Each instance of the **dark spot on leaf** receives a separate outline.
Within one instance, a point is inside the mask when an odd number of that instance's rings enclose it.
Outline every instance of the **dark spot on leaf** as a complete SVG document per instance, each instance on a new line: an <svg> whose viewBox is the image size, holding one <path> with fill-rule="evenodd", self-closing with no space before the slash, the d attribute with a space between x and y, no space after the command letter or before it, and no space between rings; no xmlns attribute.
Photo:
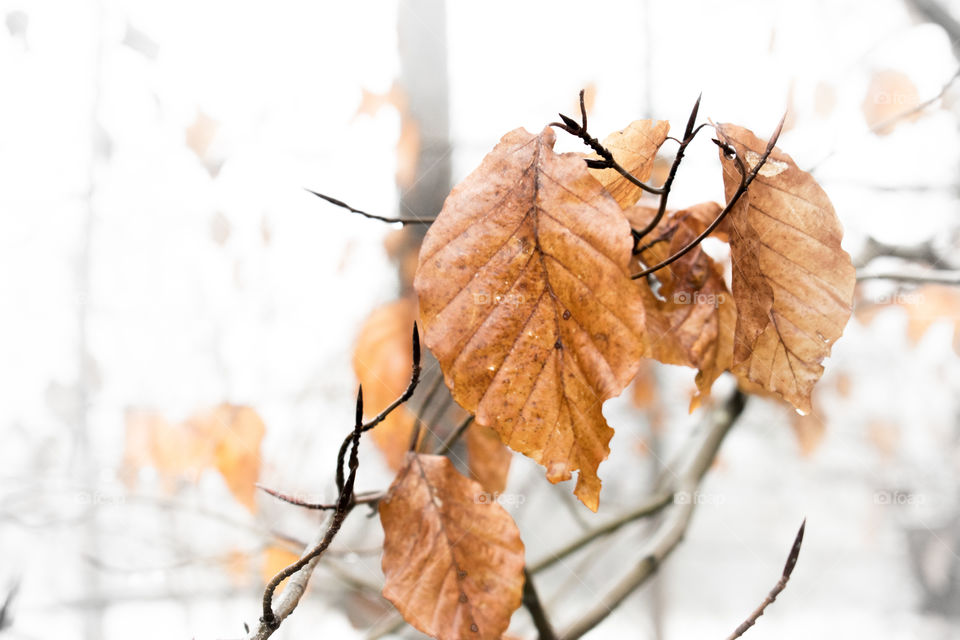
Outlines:
<svg viewBox="0 0 960 640"><path fill-rule="evenodd" d="M562 316L564 320L569 320L571 316L571 313L569 309L568 309L563 312Z"/></svg>

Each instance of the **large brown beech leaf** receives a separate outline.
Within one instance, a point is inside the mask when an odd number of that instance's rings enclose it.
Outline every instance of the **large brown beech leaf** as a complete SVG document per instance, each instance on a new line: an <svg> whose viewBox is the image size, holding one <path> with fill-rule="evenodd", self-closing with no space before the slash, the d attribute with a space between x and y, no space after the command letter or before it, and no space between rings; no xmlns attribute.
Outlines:
<svg viewBox="0 0 960 640"><path fill-rule="evenodd" d="M604 139L602 144L611 151L616 161L636 178L642 181L648 181L653 170L656 153L666 139L669 129L669 122L664 120L638 120L633 122L625 129L611 134ZM590 170L624 209L635 204L643 194L642 190L623 177L615 168Z"/></svg>
<svg viewBox="0 0 960 640"><path fill-rule="evenodd" d="M812 177L798 168L790 156L775 149L746 193L724 222L730 238L733 273L732 290L738 313L734 342L733 372L742 379L777 394L807 414L811 409L810 393L823 371L821 363L828 355L835 340L839 338L851 314L856 272L847 253L841 247L842 229L828 197ZM716 126L720 138L733 146L749 170L755 165L767 144L743 127L725 124ZM734 161L721 154L725 191L729 199L741 181Z"/></svg>
<svg viewBox="0 0 960 640"><path fill-rule="evenodd" d="M632 243L629 225L616 202L590 174L580 155L554 153L554 132L548 128L536 136L520 128L507 134L472 174L454 188L424 240L415 285L419 298L425 341L439 361L456 402L476 415L477 423L494 428L505 444L544 465L551 483L568 479L579 469L575 493L592 511L597 509L601 482L597 476L598 465L608 454L612 431L601 414L601 402L618 394L632 380L644 351L644 311L639 289L628 277Z"/></svg>
<svg viewBox="0 0 960 640"><path fill-rule="evenodd" d="M500 638L509 625L511 615L521 604L523 584L524 548L518 528L506 510L488 496L481 484L460 475L447 457L412 453L378 507L385 534L382 561L385 583L383 595L393 603L408 623L432 637L451 640Z"/></svg>
<svg viewBox="0 0 960 640"><path fill-rule="evenodd" d="M648 356L666 364L687 366L699 369L696 381L699 393L691 402L691 410L697 407L709 394L710 388L718 376L732 365L733 337L736 321L736 306L724 280L722 268L699 245L678 260L656 272L653 279L642 280L639 284L645 303ZM721 206L713 202L705 202L684 210L669 212L650 234L643 239L643 252L638 256L644 266L659 263L689 244L720 214ZM635 206L625 212L634 228L645 227L657 212L654 208Z"/></svg>

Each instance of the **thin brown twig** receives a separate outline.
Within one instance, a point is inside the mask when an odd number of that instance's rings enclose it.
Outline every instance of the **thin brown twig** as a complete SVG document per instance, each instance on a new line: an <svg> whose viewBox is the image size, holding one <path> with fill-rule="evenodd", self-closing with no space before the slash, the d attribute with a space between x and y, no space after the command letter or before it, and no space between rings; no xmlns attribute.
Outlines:
<svg viewBox="0 0 960 640"><path fill-rule="evenodd" d="M524 583L522 600L524 605L530 613L538 633L538 640L556 640L556 635L550 622L546 611L540 599L533 580L532 572L525 567L523 571L525 580Z"/></svg>
<svg viewBox="0 0 960 640"><path fill-rule="evenodd" d="M727 143L714 140L726 153L733 153L741 176L740 184L735 192L724 208L707 228L687 245L671 256L657 264L631 276L632 280L644 277L671 264L685 255L699 244L714 231L747 191L749 187L772 152L780 135L786 116L785 114L768 142L764 152L748 174L746 173L742 160Z"/></svg>
<svg viewBox="0 0 960 640"><path fill-rule="evenodd" d="M797 563L804 535L806 519L804 519L797 533L780 578L763 601L737 629L726 640L735 640L740 637L755 624L758 618L763 615L766 608L775 601L778 596L785 588Z"/></svg>
<svg viewBox="0 0 960 640"><path fill-rule="evenodd" d="M435 218L417 218L387 217L369 213L355 208L340 200L324 194L307 189L304 190L332 204L364 217L389 223L420 224L429 224L435 221Z"/></svg>
<svg viewBox="0 0 960 640"><path fill-rule="evenodd" d="M534 563L529 565L530 572L535 574L548 568L596 540L612 533L626 525L642 518L654 515L673 502L674 496L673 492L663 491L645 501L635 508L605 525L586 531L580 536L544 558Z"/></svg>
<svg viewBox="0 0 960 640"><path fill-rule="evenodd" d="M687 147L694 139L704 125L694 128L702 97L702 93L698 97L690 114L685 128L683 140L681 141L667 178L662 187L658 209L653 219L642 229L633 232L635 248L639 244L640 240L648 234L659 224L665 213L668 199L673 183Z"/></svg>
<svg viewBox="0 0 960 640"><path fill-rule="evenodd" d="M470 415L464 419L438 448L435 455L445 455L452 447L474 421L474 416Z"/></svg>
<svg viewBox="0 0 960 640"><path fill-rule="evenodd" d="M599 169L611 168L617 171L620 175L639 188L653 194L662 194L662 189L648 185L634 176L615 160L612 153L597 140L588 133L586 112L584 104L584 90L580 90L581 123L561 113L558 114L563 122L553 122L549 124L581 139L584 143L600 156L600 160L587 158L586 163L590 168Z"/></svg>
<svg viewBox="0 0 960 640"><path fill-rule="evenodd" d="M263 485L259 483L255 483L256 488L281 501L303 508L314 510L332 510L336 509L336 503L317 503L305 501L292 495L281 492ZM378 502L383 496L384 492L380 491L375 491L355 496L354 503L355 505Z"/></svg>
<svg viewBox="0 0 960 640"><path fill-rule="evenodd" d="M371 430L388 417L392 412L411 398L420 381L421 369L421 353L418 326L414 323L412 335L412 366L410 380L407 387L401 395L370 421L362 424L361 433ZM342 491L344 484L344 459L353 436L349 434L344 440L338 453L336 476L337 491Z"/></svg>
<svg viewBox="0 0 960 640"><path fill-rule="evenodd" d="M431 384L426 393L424 399L415 415L415 419L408 447L408 451L415 451L420 443L420 436L423 424L423 417L428 406L432 403L433 399L442 385L443 376L441 372L434 380Z"/></svg>
<svg viewBox="0 0 960 640"><path fill-rule="evenodd" d="M253 636L254 640L264 640L272 635L282 622L296 607L306 588L306 584L313 567L331 543L354 506L354 485L359 464L358 449L364 426L363 419L363 396L361 387L358 391L356 404L355 425L351 433L351 449L348 463L349 474L339 492L336 506L329 525L319 543L307 552L296 562L277 573L265 587L262 602L262 614L257 631ZM305 574L302 582L291 582L284 591L282 606L275 611L273 607L274 592L282 582L308 566L312 567Z"/></svg>

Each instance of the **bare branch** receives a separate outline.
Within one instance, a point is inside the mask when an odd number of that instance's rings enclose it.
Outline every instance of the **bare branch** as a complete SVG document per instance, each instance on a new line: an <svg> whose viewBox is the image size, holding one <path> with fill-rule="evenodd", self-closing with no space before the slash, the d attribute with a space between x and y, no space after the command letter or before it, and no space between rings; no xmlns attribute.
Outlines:
<svg viewBox="0 0 960 640"><path fill-rule="evenodd" d="M435 221L435 218L418 218L386 217L366 212L355 208L342 201L327 195L307 189L304 189L308 192L329 202L337 206L364 217L389 223L420 224L429 224Z"/></svg>
<svg viewBox="0 0 960 640"><path fill-rule="evenodd" d="M777 597L785 588L798 559L804 534L806 522L805 518L797 533L783 570L781 577L758 608L729 636L727 640L735 640L740 637L751 627L755 624L757 620L764 612L767 607L775 601Z"/></svg>
<svg viewBox="0 0 960 640"><path fill-rule="evenodd" d="M530 572L535 574L552 566L557 562L576 552L596 540L612 533L624 526L639 519L653 515L674 501L674 494L669 491L665 491L648 499L636 508L616 519L600 527L584 532L581 536L544 558L529 566Z"/></svg>
<svg viewBox="0 0 960 640"><path fill-rule="evenodd" d="M666 180L661 188L660 200L657 213L654 217L643 229L633 232L635 247L643 237L650 233L660 222L666 211L667 201L677 172L687 147L703 127L694 128L702 96L702 93L697 99L688 119L683 138L680 144Z"/></svg>
<svg viewBox="0 0 960 640"><path fill-rule="evenodd" d="M525 567L524 570L523 604L529 611L533 620L538 633L538 640L556 640L556 635L541 602L533 581L532 573Z"/></svg>
<svg viewBox="0 0 960 640"><path fill-rule="evenodd" d="M960 285L960 271L949 271L941 270L923 271L914 273L896 272L879 272L871 273L861 270L857 272L857 278L858 282L881 279L912 283L928 283L948 285Z"/></svg>
<svg viewBox="0 0 960 640"><path fill-rule="evenodd" d="M436 455L445 455L473 422L474 420L474 416L470 415L461 422L440 446L436 451Z"/></svg>
<svg viewBox="0 0 960 640"><path fill-rule="evenodd" d="M590 159L586 160L588 167L596 169L613 168L622 176L637 187L652 194L662 194L662 189L653 187L639 180L617 162L610 151L587 132L587 117L584 102L584 90L580 90L581 123L563 114L558 114L563 122L554 122L549 125L559 128L579 138L600 156L602 160Z"/></svg>
<svg viewBox="0 0 960 640"><path fill-rule="evenodd" d="M764 152L749 173L746 173L742 160L738 155L734 155L741 177L740 185L724 208L713 222L699 235L685 247L661 262L638 273L631 276L632 279L637 279L648 275L665 267L679 259L698 245L713 232L746 192L773 150L784 125L786 114L784 115L770 139ZM733 152L732 148L720 141L714 140L726 153Z"/></svg>
<svg viewBox="0 0 960 640"><path fill-rule="evenodd" d="M412 335L412 366L411 377L407 387L402 394L375 417L361 426L361 433L368 431L376 426L384 420L396 409L411 398L419 382L421 373L421 352L418 326L414 323ZM354 434L350 434L344 440L338 453L337 463L336 480L338 491L342 492L344 484L344 458Z"/></svg>
<svg viewBox="0 0 960 640"><path fill-rule="evenodd" d="M325 532L320 540L296 562L279 572L266 586L262 602L263 613L258 628L249 636L250 640L266 640L278 629L281 623L296 607L301 599L314 568L320 557L332 542L354 505L354 484L359 464L358 451L360 438L363 432L363 395L361 386L357 396L355 424L351 434L351 449L348 463L349 473L339 493L335 511ZM273 596L279 585L287 578L291 578L275 611L273 605Z"/></svg>
<svg viewBox="0 0 960 640"><path fill-rule="evenodd" d="M690 522L696 503L695 494L700 481L713 462L724 438L743 411L747 398L741 391L735 391L724 405L713 412L704 437L682 469L675 476L674 485L677 491L674 510L666 512L666 516L653 532L645 547L638 565L618 582L599 602L559 635L560 640L577 640L601 622L619 605L654 574L662 562L673 550L681 540Z"/></svg>

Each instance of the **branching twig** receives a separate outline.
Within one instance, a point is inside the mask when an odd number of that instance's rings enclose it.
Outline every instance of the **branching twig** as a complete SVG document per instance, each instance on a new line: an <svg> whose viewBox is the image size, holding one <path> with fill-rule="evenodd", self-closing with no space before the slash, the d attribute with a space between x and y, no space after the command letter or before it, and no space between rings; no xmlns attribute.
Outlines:
<svg viewBox="0 0 960 640"><path fill-rule="evenodd" d="M599 538L609 535L624 526L639 519L653 515L657 513L673 501L675 495L669 491L665 491L650 498L639 506L631 511L603 526L584 532L581 536L544 558L529 566L529 571L535 574L552 566L557 562L576 552Z"/></svg>
<svg viewBox="0 0 960 640"><path fill-rule="evenodd" d="M419 382L421 371L421 353L418 327L415 322L413 329L412 340L412 353L413 351L411 377L407 387L403 393L379 414L369 421L362 424L361 433L368 431L376 426L385 419L397 408L411 398ZM344 484L344 459L353 435L351 434L344 440L338 453L337 463L336 480L338 491L342 491Z"/></svg>
<svg viewBox="0 0 960 640"><path fill-rule="evenodd" d="M725 153L733 155L740 173L740 184L735 192L724 208L713 222L699 235L686 246L661 262L638 273L631 276L632 280L646 276L667 266L682 257L698 245L713 232L746 192L773 150L781 132L786 117L785 113L769 140L764 152L748 174L742 160L732 147L726 143L717 140L713 141L723 149Z"/></svg>
<svg viewBox="0 0 960 640"><path fill-rule="evenodd" d="M657 212L652 220L641 230L633 231L635 250L641 239L651 232L659 223L665 214L668 198L677 172L687 147L694 139L704 125L694 128L702 96L702 93L697 99L688 119L683 138L681 141L667 178L661 188L660 200Z"/></svg>
<svg viewBox="0 0 960 640"><path fill-rule="evenodd" d="M283 493L265 486L256 482L256 487L271 496L283 502L304 508L314 510L332 510L336 509L336 504L315 503L302 500L292 495ZM354 500L354 504L374 503L378 501L383 497L384 493L380 491L376 491L365 494L357 495Z"/></svg>
<svg viewBox="0 0 960 640"><path fill-rule="evenodd" d="M729 636L727 640L735 640L743 635L749 628L753 626L769 605L773 603L786 586L798 559L805 530L805 518L797 533L791 550L784 567L781 577L758 608Z"/></svg>
<svg viewBox="0 0 960 640"><path fill-rule="evenodd" d="M639 188L653 194L661 194L664 190L646 184L638 179L617 162L610 151L588 133L586 112L584 102L584 90L580 90L580 99L581 123L563 114L558 114L563 122L554 122L549 124L579 138L599 155L602 159L586 159L587 164L590 168L599 169L613 168L630 182Z"/></svg>
<svg viewBox="0 0 960 640"><path fill-rule="evenodd" d="M317 561L333 540L354 505L354 484L359 463L358 452L360 438L364 430L362 386L357 396L355 425L350 438L351 449L348 463L349 473L340 491L334 512L329 525L320 541L296 562L281 571L266 585L262 601L262 616L258 627L251 637L254 640L264 640L272 635L282 622L298 605ZM272 607L274 594L280 583L291 577L276 610Z"/></svg>
<svg viewBox="0 0 960 640"><path fill-rule="evenodd" d="M355 208L342 201L327 195L307 189L305 190L337 206L364 217L389 223L420 224L429 224L435 221L435 218L420 218L386 217L366 212Z"/></svg>
<svg viewBox="0 0 960 640"><path fill-rule="evenodd" d="M390 413L412 397L419 380L421 370L418 328L414 324L413 335L413 360L411 378L407 388L397 399L373 419L365 423L363 419L363 401L362 386L358 391L354 427L338 453L337 468L338 495L329 524L322 536L314 540L312 547L296 562L279 572L265 587L262 602L262 615L257 628L248 634L248 640L266 640L274 633L284 619L292 613L298 605L318 560L328 548L349 514L358 503L354 488L359 462L358 450L361 436L388 417ZM288 579L288 584L274 606L274 594L281 583ZM349 450L349 456L346 461L347 474L344 478L344 459Z"/></svg>

